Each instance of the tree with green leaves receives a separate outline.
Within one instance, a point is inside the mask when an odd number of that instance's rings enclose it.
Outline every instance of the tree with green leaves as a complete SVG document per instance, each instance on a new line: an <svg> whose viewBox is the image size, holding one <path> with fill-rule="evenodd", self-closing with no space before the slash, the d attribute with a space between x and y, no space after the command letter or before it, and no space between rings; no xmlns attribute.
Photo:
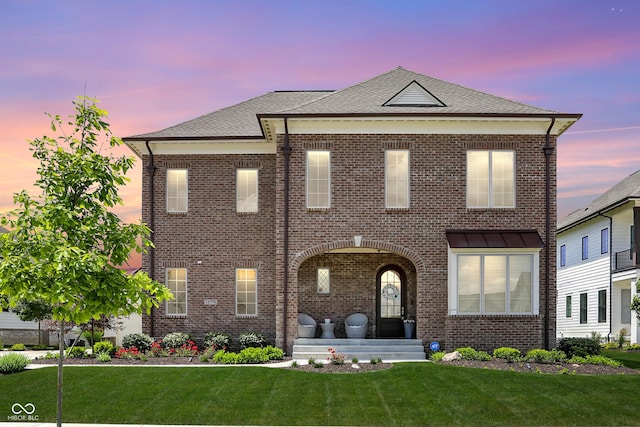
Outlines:
<svg viewBox="0 0 640 427"><path fill-rule="evenodd" d="M142 271L131 276L117 267L126 263L132 250L143 252L151 245L149 228L142 224L124 224L119 217L109 210L122 203L117 189L129 181L125 175L133 166L134 158L126 156L116 157L101 152L105 141L112 148L122 144L121 139L113 136L106 118L107 112L97 107L97 100L80 96L74 103L76 113L65 126L59 116L50 116L52 131L61 134L54 139L46 136L29 142L33 157L39 161L38 176L35 183L42 193L34 198L25 190L14 195L14 203L19 207L0 218L0 223L10 231L0 235L0 298L5 306L14 307L22 300L43 302L51 307L51 317L60 323L60 360L58 368L58 396L57 425L62 424L62 381L65 322L83 324L103 316L123 316L147 311L173 296L166 287L152 280Z"/></svg>

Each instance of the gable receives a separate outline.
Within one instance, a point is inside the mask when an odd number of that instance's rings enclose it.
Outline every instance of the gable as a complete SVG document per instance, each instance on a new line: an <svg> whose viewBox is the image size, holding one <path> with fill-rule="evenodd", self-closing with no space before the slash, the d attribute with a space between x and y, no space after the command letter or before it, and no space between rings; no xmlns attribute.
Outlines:
<svg viewBox="0 0 640 427"><path fill-rule="evenodd" d="M445 105L426 89L414 80L383 105L386 106L395 106L399 107L408 106L433 107L444 107Z"/></svg>

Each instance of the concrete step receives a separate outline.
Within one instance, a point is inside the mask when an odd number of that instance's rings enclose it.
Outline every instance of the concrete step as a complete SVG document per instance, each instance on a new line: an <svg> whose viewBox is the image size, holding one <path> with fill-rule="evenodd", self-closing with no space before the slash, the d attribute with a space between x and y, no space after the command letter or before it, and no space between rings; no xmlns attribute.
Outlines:
<svg viewBox="0 0 640 427"><path fill-rule="evenodd" d="M306 360L313 358L318 361L327 359L330 355L328 348L332 348L338 353L344 354L345 360L349 361L355 357L360 361L365 362L370 360L379 358L385 361L416 360L425 360L426 356L421 340L395 339L316 339L310 338L300 339L294 340L292 359L297 360Z"/></svg>

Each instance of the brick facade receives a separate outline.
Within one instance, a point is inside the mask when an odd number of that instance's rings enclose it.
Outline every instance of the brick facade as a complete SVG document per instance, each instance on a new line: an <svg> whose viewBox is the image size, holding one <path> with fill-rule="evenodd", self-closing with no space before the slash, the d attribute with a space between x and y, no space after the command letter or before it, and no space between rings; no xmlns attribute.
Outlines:
<svg viewBox="0 0 640 427"><path fill-rule="evenodd" d="M544 347L545 256L540 255L540 316L448 316L448 248L445 232L449 229L534 229L545 239L545 135L472 135L290 134L291 151L289 169L289 250L284 253L284 136L278 135L277 154L177 155L154 156L155 267L151 270L149 254L143 257L143 268L162 283L166 267L188 268L188 315L177 317L166 316L162 306L143 318L143 330L158 337L172 331L185 331L199 337L212 330L236 335L246 331L261 332L289 351L297 332L297 314L304 311L319 321L329 314L337 320L336 336L344 336L342 322L350 313L363 312L370 318L368 337L376 336L376 274L387 265L399 266L407 276L407 315L416 319L417 335L426 344L437 340L447 349L469 345L489 351L498 346L512 346L524 350ZM470 149L513 149L516 153L516 207L512 209L466 209L466 152ZM384 152L388 149L410 150L410 207L406 209L384 209ZM331 151L331 208L308 210L305 203L305 156L308 149L323 149ZM258 270L258 316L243 318L235 316L235 267ZM256 215L235 213L235 169L239 167L259 168L259 211ZM189 169L189 208L186 214L167 214L165 206L165 173L169 167L181 167ZM555 230L547 246L550 251L549 312L549 337L555 337ZM319 296L315 289L315 268L328 265L331 270L331 294ZM150 222L150 170L144 168L143 221ZM362 236L367 253L349 253L341 250L355 248L354 236ZM556 155L551 156L551 194L555 195ZM284 256L288 256L287 289L285 294ZM217 305L204 305L204 299L216 299ZM556 218L554 196L550 216ZM149 166L150 156L143 156L144 166Z"/></svg>

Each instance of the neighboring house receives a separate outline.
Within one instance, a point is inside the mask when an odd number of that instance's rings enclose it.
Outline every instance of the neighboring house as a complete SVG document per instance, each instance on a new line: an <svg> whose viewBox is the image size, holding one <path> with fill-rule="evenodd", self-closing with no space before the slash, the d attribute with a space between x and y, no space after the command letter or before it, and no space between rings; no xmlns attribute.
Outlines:
<svg viewBox="0 0 640 427"><path fill-rule="evenodd" d="M622 329L627 330L626 334L632 343L639 343L639 333L637 317L630 309L631 298L636 294L636 283L640 275L640 264L637 256L640 246L640 170L621 181L585 207L574 212L558 222L558 266L557 285L558 289L557 322L558 337L589 336L595 331L610 340L616 339Z"/></svg>
<svg viewBox="0 0 640 427"><path fill-rule="evenodd" d="M0 314L0 342L4 343L5 345L18 343L31 344L37 344L41 341L38 335L38 322L25 322L19 319L19 318L16 314L4 309ZM0 226L0 234L6 233L9 231ZM42 333L42 337L46 340L46 334Z"/></svg>
<svg viewBox="0 0 640 427"><path fill-rule="evenodd" d="M334 318L336 337L345 337L344 319L357 311L369 317L367 337L402 337L403 318L415 320L416 336L427 345L436 340L446 349L467 345L486 350L505 345L526 349L555 345L555 274L556 138L581 117L514 102L399 68L339 91L275 91L160 131L124 138L127 145L143 160L143 219L154 231L155 249L143 257L143 269L170 288L176 298L143 317L143 331L157 337L173 331L185 331L200 337L212 330L236 335L247 330L263 333L289 352L297 335L297 313L306 313L317 319Z"/></svg>

